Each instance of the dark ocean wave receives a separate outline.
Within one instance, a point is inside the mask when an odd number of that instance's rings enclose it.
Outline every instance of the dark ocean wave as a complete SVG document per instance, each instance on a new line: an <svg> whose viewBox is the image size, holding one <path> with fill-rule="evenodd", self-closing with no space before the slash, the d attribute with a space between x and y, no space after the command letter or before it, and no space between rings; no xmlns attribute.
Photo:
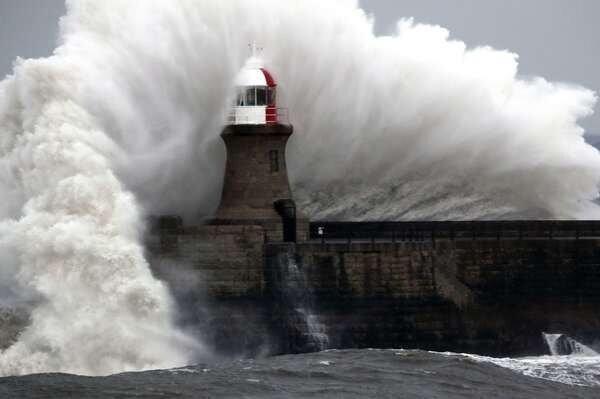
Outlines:
<svg viewBox="0 0 600 399"><path fill-rule="evenodd" d="M495 359L466 355L397 350L346 350L300 355L290 355L254 360L240 360L175 369L122 374L105 377L86 377L58 374L35 375L0 379L0 397L5 398L213 398L443 398L600 398L600 360L593 358L586 359L551 357L520 359Z"/></svg>

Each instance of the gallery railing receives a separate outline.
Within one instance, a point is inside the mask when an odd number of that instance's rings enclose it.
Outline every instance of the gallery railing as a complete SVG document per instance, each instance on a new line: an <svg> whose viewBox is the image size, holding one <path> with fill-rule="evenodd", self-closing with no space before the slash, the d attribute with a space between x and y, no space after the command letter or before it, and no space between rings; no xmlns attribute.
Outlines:
<svg viewBox="0 0 600 399"><path fill-rule="evenodd" d="M276 107L278 108L270 107L234 107L227 116L226 124L285 124L285 125L289 124L289 112L288 108Z"/></svg>

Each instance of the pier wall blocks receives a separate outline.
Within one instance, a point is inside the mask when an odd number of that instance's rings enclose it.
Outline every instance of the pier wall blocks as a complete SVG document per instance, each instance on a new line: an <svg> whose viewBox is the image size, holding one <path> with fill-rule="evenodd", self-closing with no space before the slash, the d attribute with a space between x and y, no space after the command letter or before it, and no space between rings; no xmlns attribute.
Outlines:
<svg viewBox="0 0 600 399"><path fill-rule="evenodd" d="M566 333L586 340L597 339L600 326L600 240L516 240L468 240L424 242L325 244L317 243L291 244L297 260L305 274L315 302L315 313L328 328L332 347L395 347L461 351L499 355L539 354L545 351L541 331ZM200 282L198 288L212 305L212 327L224 335L239 334L248 344L272 341L281 325L272 312L273 300L270 295L266 257L277 251L277 244L266 244L264 229L259 226L204 226L166 230L148 240L148 246L154 268L160 271L166 267L183 268L196 274ZM254 336L261 331L272 336L263 342Z"/></svg>

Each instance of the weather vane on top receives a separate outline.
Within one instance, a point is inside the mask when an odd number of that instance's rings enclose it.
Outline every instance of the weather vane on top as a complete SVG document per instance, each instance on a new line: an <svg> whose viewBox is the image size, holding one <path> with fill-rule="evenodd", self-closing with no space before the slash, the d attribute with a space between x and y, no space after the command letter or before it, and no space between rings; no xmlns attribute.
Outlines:
<svg viewBox="0 0 600 399"><path fill-rule="evenodd" d="M247 44L250 49L252 57L258 57L258 54L264 50L264 48L262 47L258 47L257 43L254 40L251 44Z"/></svg>

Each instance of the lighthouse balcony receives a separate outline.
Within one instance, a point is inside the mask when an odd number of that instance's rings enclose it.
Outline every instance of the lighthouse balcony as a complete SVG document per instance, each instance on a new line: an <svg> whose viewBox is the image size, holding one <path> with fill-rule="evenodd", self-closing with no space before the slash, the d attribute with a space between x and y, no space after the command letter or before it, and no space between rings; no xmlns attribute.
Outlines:
<svg viewBox="0 0 600 399"><path fill-rule="evenodd" d="M289 124L289 113L287 108L274 107L268 106L239 106L232 109L227 118L227 123L231 125L259 125L282 124Z"/></svg>

